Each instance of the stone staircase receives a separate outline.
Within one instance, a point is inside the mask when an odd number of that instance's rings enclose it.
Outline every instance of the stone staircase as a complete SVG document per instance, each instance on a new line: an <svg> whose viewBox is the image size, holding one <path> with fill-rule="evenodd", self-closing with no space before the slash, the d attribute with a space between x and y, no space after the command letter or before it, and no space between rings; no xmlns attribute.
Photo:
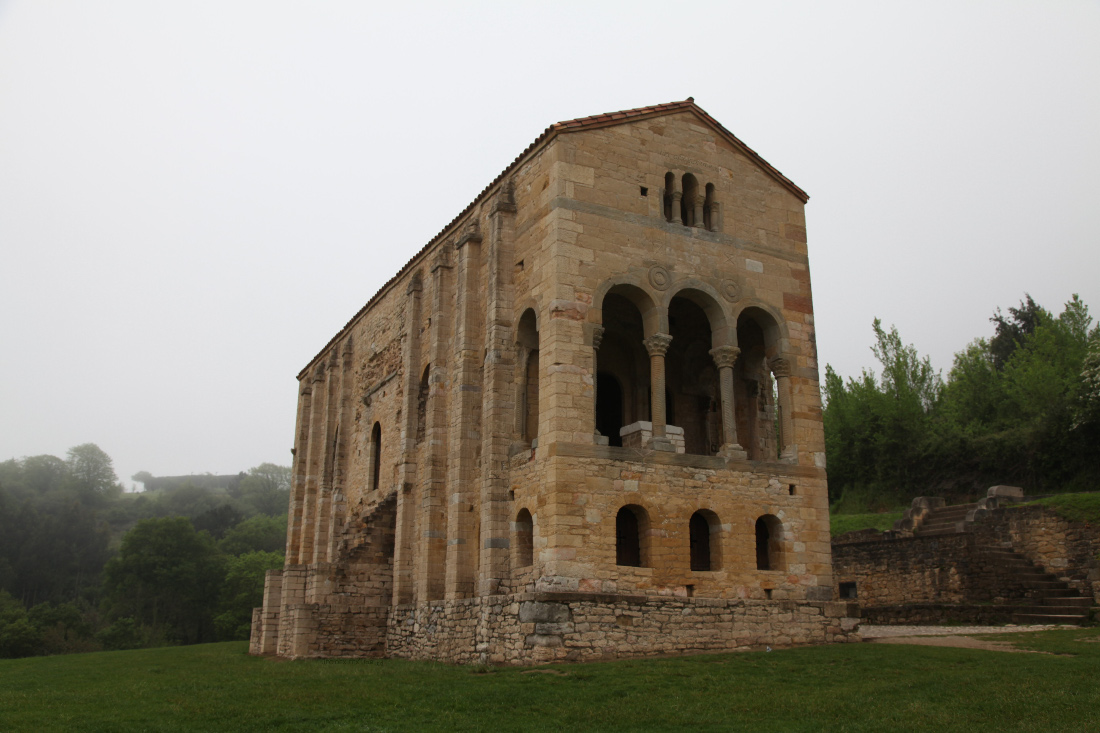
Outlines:
<svg viewBox="0 0 1100 733"><path fill-rule="evenodd" d="M1023 590L1024 598L998 598L997 605L1010 605L1014 608L1013 619L1015 623L1040 624L1082 624L1087 622L1093 600L1052 574L1047 572L1013 549L1009 542L1001 546L975 548L987 562L996 567L998 574L1007 575L1005 586ZM968 533L972 524L987 507L980 503L955 505L941 505L930 507L919 515L913 523L912 533L913 537L933 537Z"/></svg>
<svg viewBox="0 0 1100 733"><path fill-rule="evenodd" d="M1082 624L1088 621L1092 600L1052 574L1045 571L1008 546L981 548L982 555L996 563L1000 570L1010 572L1016 584L1026 589L1026 599L1006 601L1017 607L1012 617L1016 623L1037 624Z"/></svg>
<svg viewBox="0 0 1100 733"><path fill-rule="evenodd" d="M933 509L913 528L913 536L923 537L952 534L966 531L967 519L969 514L979 508L977 503L946 506Z"/></svg>

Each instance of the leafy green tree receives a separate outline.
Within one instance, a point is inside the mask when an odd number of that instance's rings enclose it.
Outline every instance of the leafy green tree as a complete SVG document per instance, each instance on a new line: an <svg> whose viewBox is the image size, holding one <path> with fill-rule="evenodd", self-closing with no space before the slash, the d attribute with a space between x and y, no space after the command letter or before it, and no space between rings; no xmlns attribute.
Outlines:
<svg viewBox="0 0 1100 733"><path fill-rule="evenodd" d="M113 461L103 450L93 443L87 443L68 449L68 465L71 476L79 488L94 495L107 496L115 496L122 491L113 467Z"/></svg>
<svg viewBox="0 0 1100 733"><path fill-rule="evenodd" d="M262 605L266 571L283 568L285 559L282 553L256 551L228 559L226 577L222 590L220 613L214 620L220 638L227 640L249 638L253 608Z"/></svg>
<svg viewBox="0 0 1100 733"><path fill-rule="evenodd" d="M255 513L274 516L285 512L288 505L292 470L288 467L269 463L264 463L259 466L249 469L249 475L242 479L237 489L237 496L241 502L252 509Z"/></svg>
<svg viewBox="0 0 1100 733"><path fill-rule="evenodd" d="M25 607L5 591L0 591L0 658L14 658L30 656L38 653L41 646L41 634L30 621Z"/></svg>
<svg viewBox="0 0 1100 733"><path fill-rule="evenodd" d="M275 552L284 552L287 532L287 513L276 517L263 515L254 516L241 522L227 532L219 544L223 552L232 555L241 555L252 551Z"/></svg>
<svg viewBox="0 0 1100 733"><path fill-rule="evenodd" d="M224 576L224 559L208 534L196 532L190 521L181 517L141 520L125 535L118 555L108 562L105 571L104 589L107 594L111 616L118 618L132 616L140 623L180 643L199 643L213 639L213 615L218 603L219 589Z"/></svg>

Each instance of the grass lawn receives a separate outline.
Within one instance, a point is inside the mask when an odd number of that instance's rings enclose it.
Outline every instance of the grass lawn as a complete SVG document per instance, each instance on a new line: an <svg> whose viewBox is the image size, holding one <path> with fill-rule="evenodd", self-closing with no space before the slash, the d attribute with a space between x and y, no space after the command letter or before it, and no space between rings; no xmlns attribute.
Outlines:
<svg viewBox="0 0 1100 733"><path fill-rule="evenodd" d="M1029 502L1025 505L1032 504L1045 506L1070 520L1083 522L1095 525L1100 524L1100 492L1092 492L1090 493L1060 494Z"/></svg>
<svg viewBox="0 0 1100 733"><path fill-rule="evenodd" d="M0 661L0 731L522 731L623 730L879 731L936 730L997 731L1100 731L1100 631L1091 628L1011 636L1020 645L1057 654L1020 654L962 649L872 644L850 644L747 653L532 668L476 668L403 661L285 661L247 656L241 643Z"/></svg>
<svg viewBox="0 0 1100 733"><path fill-rule="evenodd" d="M840 514L830 513L831 536L835 537L848 532L871 528L882 530L892 529L896 521L902 518L904 510L891 512L856 514Z"/></svg>

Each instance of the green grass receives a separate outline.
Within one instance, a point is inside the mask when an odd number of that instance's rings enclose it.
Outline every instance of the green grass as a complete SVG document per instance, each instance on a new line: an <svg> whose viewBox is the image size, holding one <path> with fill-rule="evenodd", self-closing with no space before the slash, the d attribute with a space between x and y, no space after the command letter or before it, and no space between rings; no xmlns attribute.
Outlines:
<svg viewBox="0 0 1100 733"><path fill-rule="evenodd" d="M1048 497L1029 502L1022 505L1042 505L1071 520L1089 523L1095 525L1100 523L1100 492L1063 494Z"/></svg>
<svg viewBox="0 0 1100 733"><path fill-rule="evenodd" d="M875 644L850 644L747 653L605 663L559 665L538 670L515 668L485 669L406 661L286 661L248 657L242 643L0 661L0 730L25 731L590 731L642 730L863 731L959 730L974 731L1100 731L1100 631L1070 630L1023 636L1020 643L1066 656Z"/></svg>
<svg viewBox="0 0 1100 733"><path fill-rule="evenodd" d="M892 529L895 522L901 518L904 512L903 510L891 512L855 514L830 514L831 535L835 537L848 532L871 528L882 530Z"/></svg>

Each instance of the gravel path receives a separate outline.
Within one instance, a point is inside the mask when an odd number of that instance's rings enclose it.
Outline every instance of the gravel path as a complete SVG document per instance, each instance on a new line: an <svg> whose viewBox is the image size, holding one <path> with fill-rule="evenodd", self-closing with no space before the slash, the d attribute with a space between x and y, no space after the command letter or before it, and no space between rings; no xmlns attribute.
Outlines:
<svg viewBox="0 0 1100 733"><path fill-rule="evenodd" d="M1040 631L1063 628L1080 628L1075 626L1061 625L1016 625L994 626L953 626L879 625L861 624L860 629L863 639L868 640L884 638L942 636L960 636L980 634L1014 633Z"/></svg>
<svg viewBox="0 0 1100 733"><path fill-rule="evenodd" d="M913 626L861 625L862 641L876 643L955 647L1005 652L1030 652L1031 650L1019 649L1006 642L974 637L974 635L1041 631L1060 628L1079 628L1066 626L1052 625L963 626Z"/></svg>

